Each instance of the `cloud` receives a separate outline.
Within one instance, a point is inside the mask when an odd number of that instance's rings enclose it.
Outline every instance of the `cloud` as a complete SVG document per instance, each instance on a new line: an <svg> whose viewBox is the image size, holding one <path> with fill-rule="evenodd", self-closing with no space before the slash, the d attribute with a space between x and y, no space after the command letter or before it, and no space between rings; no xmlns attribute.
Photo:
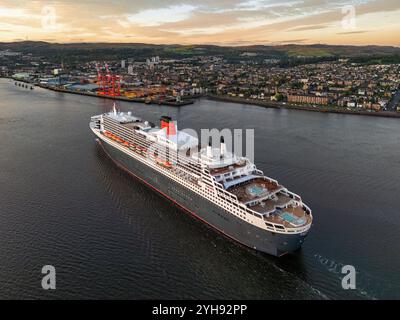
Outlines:
<svg viewBox="0 0 400 320"><path fill-rule="evenodd" d="M157 26L161 25L165 23L182 21L183 20L188 19L195 10L196 6L184 4L180 5L175 5L167 7L161 8L142 10L135 14L127 16L127 20L130 22L142 26Z"/></svg>
<svg viewBox="0 0 400 320"><path fill-rule="evenodd" d="M3 17L9 18L20 19L33 18L37 18L41 15L29 13L27 10L19 8L1 7L0 8L0 17L5 18Z"/></svg>
<svg viewBox="0 0 400 320"><path fill-rule="evenodd" d="M140 1L122 0L118 1L108 0L91 0L87 1L67 0L47 1L43 0L27 1L0 0L0 29L13 31L8 34L3 31L0 35L0 41L29 37L31 40L55 39L59 42L83 39L89 41L169 43L196 44L234 44L287 43L300 40L304 43L323 43L342 42L384 43L399 44L394 31L389 35L388 30L400 30L400 0L394 0L218 0L145 0ZM340 24L343 18L342 7L347 5L354 5L356 10L357 29L345 31ZM42 18L42 8L49 4L56 9L57 28L43 30L41 22ZM362 33L358 31L371 30Z"/></svg>
<svg viewBox="0 0 400 320"><path fill-rule="evenodd" d="M286 31L294 32L299 31L317 30L324 29L330 27L327 25L320 24L318 25L308 25L296 27L292 28Z"/></svg>
<svg viewBox="0 0 400 320"><path fill-rule="evenodd" d="M275 41L272 43L270 44L290 44L303 43L309 41L309 39L287 39L289 40Z"/></svg>
<svg viewBox="0 0 400 320"><path fill-rule="evenodd" d="M276 8L289 7L293 7L296 5L300 5L305 1L289 1L285 2L283 1L279 1L275 3L271 3L271 1L265 0L250 0L242 2L235 6L235 9L240 10L244 10L257 11L267 9Z"/></svg>
<svg viewBox="0 0 400 320"><path fill-rule="evenodd" d="M359 34L366 33L370 31L364 30L359 30L361 31L357 31L341 32L340 32L336 34L344 35Z"/></svg>

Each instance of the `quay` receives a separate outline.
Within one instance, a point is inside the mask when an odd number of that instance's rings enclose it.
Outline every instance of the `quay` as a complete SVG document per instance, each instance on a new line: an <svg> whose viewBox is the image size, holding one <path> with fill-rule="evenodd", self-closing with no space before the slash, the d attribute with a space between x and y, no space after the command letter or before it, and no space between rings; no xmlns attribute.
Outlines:
<svg viewBox="0 0 400 320"><path fill-rule="evenodd" d="M315 112L331 113L342 114L359 115L370 116L376 116L392 118L400 118L400 112L390 111L376 111L354 110L350 110L343 108L338 108L326 106L318 106L294 104L289 103L285 102L263 101L258 100L254 99L237 97L232 97L224 95L216 95L210 94L205 97L210 100L226 102L245 104L254 105L266 108L284 109L299 110Z"/></svg>
<svg viewBox="0 0 400 320"><path fill-rule="evenodd" d="M161 100L159 99L135 98L129 98L120 96L116 96L100 95L96 93L93 93L85 91L78 91L70 90L58 87L44 85L42 84L37 84L37 86L46 89L51 90L56 92L67 93L89 96L108 99L131 102L162 105L175 106L177 107L182 106L193 104L194 102L193 98L197 98L192 96L188 97L182 97L182 100L178 101L170 99Z"/></svg>

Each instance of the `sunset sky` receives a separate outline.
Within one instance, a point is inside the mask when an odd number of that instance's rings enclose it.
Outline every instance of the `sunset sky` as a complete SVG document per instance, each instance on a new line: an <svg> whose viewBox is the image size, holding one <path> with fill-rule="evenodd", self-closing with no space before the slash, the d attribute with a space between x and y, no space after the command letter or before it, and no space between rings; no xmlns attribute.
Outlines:
<svg viewBox="0 0 400 320"><path fill-rule="evenodd" d="M187 1L181 0L111 1L96 0L18 1L0 0L0 41L41 40L51 42L139 42L159 44L217 44L221 45L280 44L292 43L305 44L315 43L360 45L367 44L400 46L400 0L338 0L334 1L322 0L207 0Z"/></svg>

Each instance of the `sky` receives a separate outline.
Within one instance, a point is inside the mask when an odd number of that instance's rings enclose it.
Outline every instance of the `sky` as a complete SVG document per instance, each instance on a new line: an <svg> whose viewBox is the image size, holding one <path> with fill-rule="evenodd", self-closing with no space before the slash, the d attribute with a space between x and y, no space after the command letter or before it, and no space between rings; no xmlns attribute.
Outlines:
<svg viewBox="0 0 400 320"><path fill-rule="evenodd" d="M210 44L234 46L259 44L268 45L286 44L290 43L305 44L382 45L400 46L400 0L247 0L148 0L144 1L82 0L57 0L51 1L21 0L0 0L0 41L5 42L31 40L63 43L78 42L113 42L167 44Z"/></svg>

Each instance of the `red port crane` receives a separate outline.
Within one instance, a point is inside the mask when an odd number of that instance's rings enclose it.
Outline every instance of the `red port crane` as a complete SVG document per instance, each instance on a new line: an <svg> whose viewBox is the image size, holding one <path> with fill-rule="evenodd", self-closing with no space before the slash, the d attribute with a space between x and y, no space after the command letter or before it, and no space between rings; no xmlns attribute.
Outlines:
<svg viewBox="0 0 400 320"><path fill-rule="evenodd" d="M120 77L115 75L112 75L109 69L108 63L107 65L106 63L104 67L107 74L103 74L102 69L98 66L100 65L96 64L96 68L98 75L98 95L113 96L120 96L120 91L121 87L120 82Z"/></svg>
<svg viewBox="0 0 400 320"><path fill-rule="evenodd" d="M96 68L98 76L98 94L100 95L104 95L106 94L106 90L105 81L106 80L102 73L98 63L96 63Z"/></svg>

